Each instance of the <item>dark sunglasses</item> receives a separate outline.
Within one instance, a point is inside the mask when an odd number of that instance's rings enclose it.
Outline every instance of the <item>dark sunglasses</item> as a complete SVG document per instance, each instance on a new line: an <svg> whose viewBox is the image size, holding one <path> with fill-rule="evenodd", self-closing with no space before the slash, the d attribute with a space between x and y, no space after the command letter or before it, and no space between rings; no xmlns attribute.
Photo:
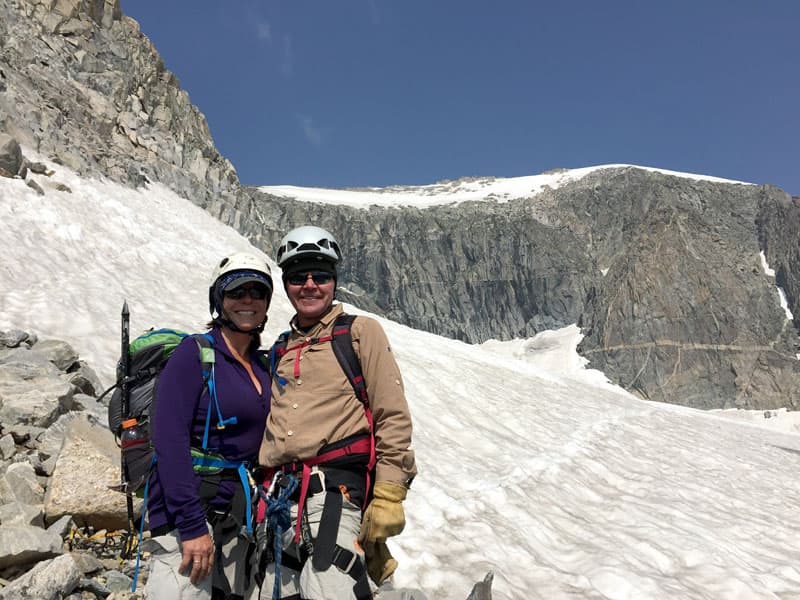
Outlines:
<svg viewBox="0 0 800 600"><path fill-rule="evenodd" d="M262 286L254 286L252 287L238 287L232 290L228 290L224 291L224 296L229 299L240 300L249 295L252 300L261 300L266 298L267 294L267 289Z"/></svg>
<svg viewBox="0 0 800 600"><path fill-rule="evenodd" d="M315 271L316 272L298 273L290 275L286 278L288 284L296 286L301 286L305 284L309 276L310 276L315 285L322 285L330 282L334 279L334 275L332 273Z"/></svg>

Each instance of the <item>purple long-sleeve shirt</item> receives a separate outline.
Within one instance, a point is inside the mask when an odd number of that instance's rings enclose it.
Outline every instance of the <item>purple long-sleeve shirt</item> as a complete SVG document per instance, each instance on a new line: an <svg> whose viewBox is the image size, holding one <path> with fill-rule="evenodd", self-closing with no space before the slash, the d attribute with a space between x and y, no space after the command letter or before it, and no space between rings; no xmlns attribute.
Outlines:
<svg viewBox="0 0 800 600"><path fill-rule="evenodd" d="M167 525L178 529L182 539L192 539L207 534L206 517L199 495L200 479L193 471L189 447L200 448L209 404L209 395L202 385L202 367L196 340L187 337L175 350L158 380L153 421L153 441L157 456L156 468L152 477L148 501L148 517L151 530ZM236 416L237 423L217 431L217 415L212 402L212 409L208 449L230 461L255 463L263 435L271 395L269 375L253 350L250 356L250 364L263 389L259 394L244 366L233 357L218 329L211 330L215 352L215 380L220 409L224 419ZM210 503L216 508L227 508L240 481L222 480L216 497Z"/></svg>

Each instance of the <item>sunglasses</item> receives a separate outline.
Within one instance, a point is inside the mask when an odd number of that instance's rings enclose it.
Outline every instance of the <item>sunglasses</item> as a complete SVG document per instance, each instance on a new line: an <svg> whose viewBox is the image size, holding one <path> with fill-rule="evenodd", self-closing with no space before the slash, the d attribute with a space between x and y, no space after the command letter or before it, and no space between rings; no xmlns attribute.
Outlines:
<svg viewBox="0 0 800 600"><path fill-rule="evenodd" d="M316 272L297 273L290 275L286 278L288 284L296 286L301 286L305 284L309 277L313 280L314 284L319 285L327 284L333 280L334 276L332 273L315 271Z"/></svg>
<svg viewBox="0 0 800 600"><path fill-rule="evenodd" d="M267 295L267 291L266 287L260 286L254 286L252 287L238 287L232 290L228 290L224 291L225 298L236 300L240 300L249 295L250 298L254 300L261 300L265 299Z"/></svg>

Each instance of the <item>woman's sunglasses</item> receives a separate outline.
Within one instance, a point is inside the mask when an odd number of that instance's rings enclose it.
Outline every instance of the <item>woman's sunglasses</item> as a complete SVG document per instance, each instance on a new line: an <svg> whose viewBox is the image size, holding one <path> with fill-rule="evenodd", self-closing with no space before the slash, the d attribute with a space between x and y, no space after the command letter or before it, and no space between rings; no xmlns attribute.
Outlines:
<svg viewBox="0 0 800 600"><path fill-rule="evenodd" d="M228 290L224 291L224 297L235 300L240 300L249 295L252 300L261 300L266 298L267 294L267 289L263 286L253 286L251 287L238 287L232 290Z"/></svg>

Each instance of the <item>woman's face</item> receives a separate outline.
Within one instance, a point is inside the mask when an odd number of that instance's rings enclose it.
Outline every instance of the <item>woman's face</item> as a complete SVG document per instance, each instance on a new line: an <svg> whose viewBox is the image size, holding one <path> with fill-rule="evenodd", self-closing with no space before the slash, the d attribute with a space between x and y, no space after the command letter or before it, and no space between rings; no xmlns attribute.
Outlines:
<svg viewBox="0 0 800 600"><path fill-rule="evenodd" d="M248 332L258 328L265 321L267 308L267 290L265 286L256 283L243 285L231 290L226 290L223 294L223 303L222 307L224 316L232 322L243 331Z"/></svg>

